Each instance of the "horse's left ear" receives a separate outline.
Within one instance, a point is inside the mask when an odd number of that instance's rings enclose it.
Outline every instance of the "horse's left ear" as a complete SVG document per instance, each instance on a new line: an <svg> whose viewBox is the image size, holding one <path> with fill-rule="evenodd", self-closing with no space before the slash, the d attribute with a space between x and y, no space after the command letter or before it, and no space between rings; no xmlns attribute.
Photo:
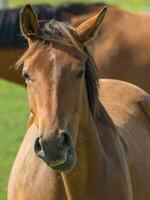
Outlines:
<svg viewBox="0 0 150 200"><path fill-rule="evenodd" d="M84 43L88 41L93 39L97 34L101 26L101 24L105 16L107 11L107 7L104 7L101 12L96 15L97 16L92 17L84 22L78 26L75 30L79 36L80 40Z"/></svg>
<svg viewBox="0 0 150 200"><path fill-rule="evenodd" d="M38 21L37 16L30 5L27 5L21 10L20 15L20 28L22 33L25 37L31 41L35 40L37 37L40 31L40 27Z"/></svg>

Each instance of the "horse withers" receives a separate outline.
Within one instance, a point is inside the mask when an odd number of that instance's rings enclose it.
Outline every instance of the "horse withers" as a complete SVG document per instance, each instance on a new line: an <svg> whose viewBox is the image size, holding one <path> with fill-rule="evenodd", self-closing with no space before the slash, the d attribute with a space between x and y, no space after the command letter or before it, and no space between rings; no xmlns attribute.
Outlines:
<svg viewBox="0 0 150 200"><path fill-rule="evenodd" d="M106 13L106 7L97 15L84 22L75 29L69 25L53 20L45 22L45 26L41 30L36 15L30 6L26 5L21 12L21 29L23 34L28 40L29 44L29 48L23 56L17 63L17 67L22 67L22 73L27 85L29 107L31 111L28 125L28 129L13 166L9 182L8 193L8 200L27 200L31 199L42 200L97 200L101 199L106 200L150 200L150 194L149 185L150 183L150 137L149 133L150 129L150 96L142 90L128 83L112 80L100 80L101 88L96 77L96 66L86 46L86 42L92 40L99 30L101 24Z"/></svg>

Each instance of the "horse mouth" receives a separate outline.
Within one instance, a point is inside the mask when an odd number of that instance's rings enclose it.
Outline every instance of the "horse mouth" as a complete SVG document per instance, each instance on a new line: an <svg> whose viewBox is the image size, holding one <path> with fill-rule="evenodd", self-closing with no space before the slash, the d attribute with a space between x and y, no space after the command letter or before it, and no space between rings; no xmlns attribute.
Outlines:
<svg viewBox="0 0 150 200"><path fill-rule="evenodd" d="M76 154L74 150L72 149L70 150L68 150L67 154L66 159L63 163L55 165L52 165L51 162L49 162L45 160L46 164L52 169L55 171L62 172L74 170L72 169L75 167L76 163Z"/></svg>
<svg viewBox="0 0 150 200"><path fill-rule="evenodd" d="M50 167L53 169L53 170L62 172L74 170L72 169L75 167L76 163L76 157L75 153L68 153L67 158L65 162L59 165L53 166Z"/></svg>

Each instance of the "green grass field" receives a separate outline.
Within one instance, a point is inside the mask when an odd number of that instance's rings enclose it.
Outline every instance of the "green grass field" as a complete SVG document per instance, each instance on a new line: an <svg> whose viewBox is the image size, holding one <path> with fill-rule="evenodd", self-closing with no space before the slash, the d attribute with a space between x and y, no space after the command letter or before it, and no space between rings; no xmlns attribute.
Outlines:
<svg viewBox="0 0 150 200"><path fill-rule="evenodd" d="M6 194L8 178L10 171L11 167L17 152L21 141L25 132L27 117L28 116L26 100L26 94L25 89L21 87L11 83L0 80L0 200L6 200Z"/></svg>
<svg viewBox="0 0 150 200"><path fill-rule="evenodd" d="M25 89L21 87L10 83L0 79L0 200L7 200L6 196L7 184L10 171L13 162L26 129L26 124L28 113L26 95ZM117 0L109 0L105 2L113 3L125 8L128 8L132 10L150 10L150 0L121 0L123 1ZM19 5L22 5L26 3L43 3L56 4L65 2L65 0L43 0L45 1L37 0L9 0L9 6L12 7ZM87 2L87 0L83 0L82 2ZM72 0L68 2L73 2ZM94 2L93 0L89 2Z"/></svg>

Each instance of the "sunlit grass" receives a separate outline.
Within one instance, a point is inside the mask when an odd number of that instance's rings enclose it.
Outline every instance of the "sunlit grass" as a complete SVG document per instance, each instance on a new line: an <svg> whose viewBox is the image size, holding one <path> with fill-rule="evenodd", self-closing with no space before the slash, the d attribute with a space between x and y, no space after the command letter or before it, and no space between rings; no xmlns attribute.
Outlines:
<svg viewBox="0 0 150 200"><path fill-rule="evenodd" d="M8 178L10 171L12 165L19 147L21 141L25 132L27 113L26 94L25 89L21 87L14 84L11 84L2 80L0 80L0 200L6 200L6 194Z"/></svg>
<svg viewBox="0 0 150 200"><path fill-rule="evenodd" d="M107 0L103 2L106 2L111 4L118 5L120 7L128 9L137 11L142 10L150 10L150 0ZM87 3L85 2L91 3L96 2L100 2L102 1L90 0L92 1L86 0L68 0L70 1L64 0L42 0L44 1L40 0L9 0L8 3L8 4L10 7L21 6L28 3L37 4L41 4L39 3L46 4L50 4L55 5L64 3L69 2L67 3L76 2L80 2Z"/></svg>

